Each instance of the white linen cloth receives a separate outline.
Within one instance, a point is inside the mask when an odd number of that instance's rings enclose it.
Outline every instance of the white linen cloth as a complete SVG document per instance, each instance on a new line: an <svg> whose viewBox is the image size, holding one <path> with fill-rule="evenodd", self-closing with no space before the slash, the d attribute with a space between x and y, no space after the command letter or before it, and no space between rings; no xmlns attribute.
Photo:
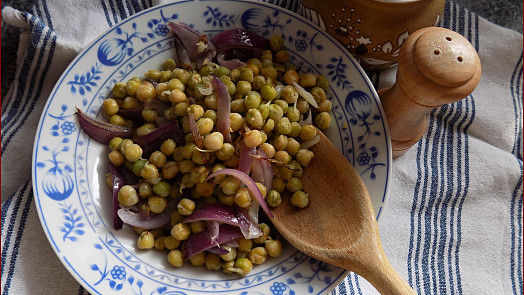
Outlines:
<svg viewBox="0 0 524 295"><path fill-rule="evenodd" d="M523 294L522 258L522 207L523 203L522 132L523 43L522 34L497 26L449 1L441 25L465 36L476 48L482 64L482 78L476 90L462 101L438 108L431 112L428 129L423 138L404 155L394 160L388 199L379 227L384 249L392 264L419 294ZM113 0L83 1L39 0L31 12L21 12L8 7L2 8L2 21L21 29L16 78L7 96L2 99L2 139L1 290L2 294L88 294L73 278L54 253L41 227L33 198L30 167L34 135L42 109L56 81L75 55L106 29L132 14L157 4L157 1L135 0L119 1ZM351 273L331 294L378 294L365 280ZM392 85L396 68L368 74L377 89ZM270 1L293 10L299 9L296 1Z"/></svg>

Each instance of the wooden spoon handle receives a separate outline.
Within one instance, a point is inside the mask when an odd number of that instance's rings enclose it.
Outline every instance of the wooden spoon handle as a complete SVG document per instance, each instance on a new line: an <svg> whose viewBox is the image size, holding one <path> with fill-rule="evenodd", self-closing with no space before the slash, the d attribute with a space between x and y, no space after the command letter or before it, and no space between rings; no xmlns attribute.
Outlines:
<svg viewBox="0 0 524 295"><path fill-rule="evenodd" d="M385 255L377 257L378 263L374 264L372 263L368 265L371 269L358 273L365 278L369 283L373 285L378 292L383 295L413 295L417 294L411 287L392 266L387 259Z"/></svg>

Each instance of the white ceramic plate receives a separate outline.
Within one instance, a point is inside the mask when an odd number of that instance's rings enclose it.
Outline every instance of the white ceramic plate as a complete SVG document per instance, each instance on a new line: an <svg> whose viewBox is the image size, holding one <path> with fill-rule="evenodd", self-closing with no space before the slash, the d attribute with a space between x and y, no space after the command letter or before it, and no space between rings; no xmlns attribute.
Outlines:
<svg viewBox="0 0 524 295"><path fill-rule="evenodd" d="M67 68L53 90L41 117L35 140L32 167L35 198L42 226L57 255L73 276L92 294L323 294L329 292L347 275L347 271L309 258L287 244L280 258L269 259L265 264L257 266L245 277L233 276L186 265L180 269L169 266L165 255L153 250L143 251L135 249L136 235L129 227L114 231L111 220L111 193L105 186L107 147L90 140L80 129L74 116L75 106L93 116L98 116L101 105L115 82L142 75L146 70L160 67L161 62L172 56L174 42L164 23L168 21L182 21L211 37L219 31L237 27L246 28L268 37L276 34L283 35L293 63L303 70L325 75L330 80L333 106L333 124L326 134L353 164L366 183L378 218L385 202L391 168L390 144L386 123L376 92L355 60L332 38L309 22L282 8L260 2L224 1L186 1L158 6L128 18L102 35L84 50Z"/></svg>

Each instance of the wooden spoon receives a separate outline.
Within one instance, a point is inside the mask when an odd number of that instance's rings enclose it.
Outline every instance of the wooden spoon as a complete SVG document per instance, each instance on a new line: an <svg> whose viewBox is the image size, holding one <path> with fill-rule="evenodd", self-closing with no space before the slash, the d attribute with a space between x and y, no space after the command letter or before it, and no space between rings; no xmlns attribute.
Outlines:
<svg viewBox="0 0 524 295"><path fill-rule="evenodd" d="M407 283L393 268L386 257L380 241L376 219L369 194L362 180L351 164L347 160L322 132L318 131L320 135L320 140L312 149L316 155L305 169L302 177L303 189L309 196L309 203L307 207L300 209L293 206L288 199L283 200L281 204L272 210L273 215L272 222L285 239L302 252L317 259L352 271L363 277L369 282L382 294L394 294L399 295L416 294Z"/></svg>

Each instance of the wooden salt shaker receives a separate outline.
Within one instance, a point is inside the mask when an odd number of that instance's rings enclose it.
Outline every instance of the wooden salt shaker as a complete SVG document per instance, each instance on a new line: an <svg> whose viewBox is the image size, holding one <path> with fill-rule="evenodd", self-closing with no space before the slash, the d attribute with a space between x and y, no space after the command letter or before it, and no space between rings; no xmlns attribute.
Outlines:
<svg viewBox="0 0 524 295"><path fill-rule="evenodd" d="M398 60L398 69L395 83L392 87L378 91L388 123L392 142L393 157L397 157L403 154L413 145L421 139L427 128L427 115L432 109L442 105L458 101L469 95L476 87L481 77L481 66L479 58L473 46L461 35L448 29L435 27L428 27L416 31L405 40L400 50Z"/></svg>

